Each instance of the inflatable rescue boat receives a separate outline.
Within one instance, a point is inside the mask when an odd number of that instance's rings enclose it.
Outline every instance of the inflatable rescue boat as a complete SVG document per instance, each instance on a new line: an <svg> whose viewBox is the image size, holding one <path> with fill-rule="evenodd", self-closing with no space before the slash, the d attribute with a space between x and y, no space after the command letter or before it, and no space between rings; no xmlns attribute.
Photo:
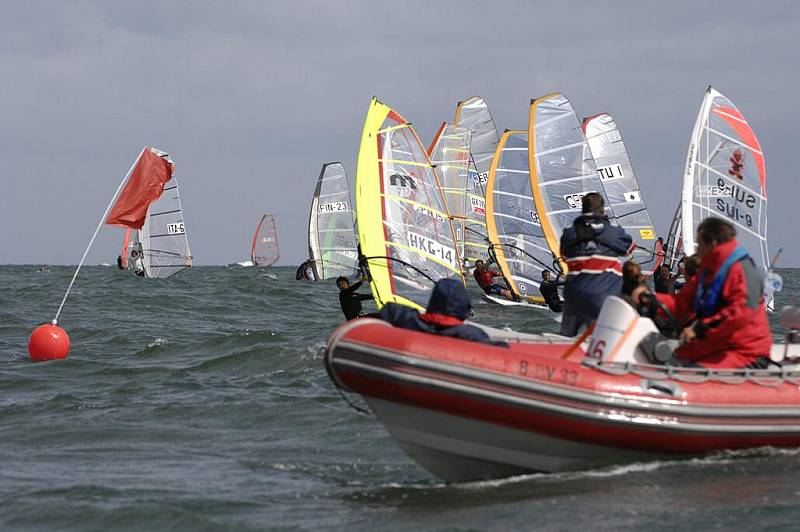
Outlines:
<svg viewBox="0 0 800 532"><path fill-rule="evenodd" d="M531 472L553 472L591 468L625 462L701 455L722 450L767 446L800 447L800 366L791 363L800 353L791 333L786 344L775 344L771 358L782 363L769 370L713 370L648 364L659 347L653 320L640 316L620 298L608 297L591 335L576 339L552 335L530 335L485 328L493 339L508 341L509 349L397 328L378 320L365 318L345 323L330 336L324 360L333 382L343 390L360 394L402 448L412 458L436 476L448 481L496 478ZM786 313L782 322L790 329L800 329L800 311Z"/></svg>

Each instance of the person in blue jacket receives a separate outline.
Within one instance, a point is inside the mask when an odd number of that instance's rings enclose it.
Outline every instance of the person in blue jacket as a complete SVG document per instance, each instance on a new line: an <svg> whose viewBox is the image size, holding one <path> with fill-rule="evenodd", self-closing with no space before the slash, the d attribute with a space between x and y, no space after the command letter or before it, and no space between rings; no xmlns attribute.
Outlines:
<svg viewBox="0 0 800 532"><path fill-rule="evenodd" d="M599 193L588 193L582 199L582 213L573 223L572 227L564 229L560 242L560 250L567 263L568 273L563 294L565 301L560 334L567 336L575 336L581 327L589 325L599 315L603 302L608 295L619 295L622 287L622 263L633 250L633 239L622 228L612 225L604 213L604 199Z"/></svg>
<svg viewBox="0 0 800 532"><path fill-rule="evenodd" d="M464 320L468 317L471 309L471 301L463 283L454 279L441 279L435 284L425 313L421 313L416 310L406 306L394 303L388 303L377 313L377 317L397 327L417 331L430 333L493 345L507 346L506 342L495 342L480 328L472 325L464 324Z"/></svg>

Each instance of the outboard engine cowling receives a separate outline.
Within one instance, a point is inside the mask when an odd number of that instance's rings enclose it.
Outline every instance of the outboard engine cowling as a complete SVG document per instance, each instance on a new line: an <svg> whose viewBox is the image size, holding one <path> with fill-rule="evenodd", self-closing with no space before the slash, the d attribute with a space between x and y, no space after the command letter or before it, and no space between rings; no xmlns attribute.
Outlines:
<svg viewBox="0 0 800 532"><path fill-rule="evenodd" d="M588 356L600 359L601 362L616 362L649 363L648 358L638 345L645 336L658 330L654 323L649 318L641 317L630 305L620 298L615 296L609 296L605 300L599 316L595 323L595 327L587 351Z"/></svg>

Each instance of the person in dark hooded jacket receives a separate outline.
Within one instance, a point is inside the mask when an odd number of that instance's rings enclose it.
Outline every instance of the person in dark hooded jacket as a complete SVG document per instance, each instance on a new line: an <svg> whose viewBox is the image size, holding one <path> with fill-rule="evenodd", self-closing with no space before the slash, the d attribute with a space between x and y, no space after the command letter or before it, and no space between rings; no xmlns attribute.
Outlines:
<svg viewBox="0 0 800 532"><path fill-rule="evenodd" d="M455 279L441 279L435 284L425 313L421 313L414 309L400 304L388 303L377 313L377 317L397 327L417 331L430 333L483 343L508 347L506 342L495 342L481 329L472 325L464 324L464 320L468 317L471 309L471 304L469 296L463 284Z"/></svg>
<svg viewBox="0 0 800 532"><path fill-rule="evenodd" d="M567 262L568 274L563 294L565 300L560 334L574 337L582 326L588 326L599 314L606 296L620 294L622 287L622 260L633 251L633 239L622 228L612 225L604 213L604 199L599 193L588 193L582 199L582 214L573 222L573 226L564 230L560 242L560 252Z"/></svg>

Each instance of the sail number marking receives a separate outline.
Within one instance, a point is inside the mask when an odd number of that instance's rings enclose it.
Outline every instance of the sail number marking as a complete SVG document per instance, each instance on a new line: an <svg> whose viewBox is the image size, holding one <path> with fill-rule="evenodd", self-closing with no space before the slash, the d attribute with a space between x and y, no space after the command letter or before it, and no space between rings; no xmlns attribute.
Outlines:
<svg viewBox="0 0 800 532"><path fill-rule="evenodd" d="M410 231L407 234L409 246L422 251L435 257L447 263L454 268L457 268L456 251L452 248L426 237Z"/></svg>
<svg viewBox="0 0 800 532"><path fill-rule="evenodd" d="M621 164L617 164L610 165L597 167L597 171L601 180L607 181L608 180L620 179L625 177Z"/></svg>
<svg viewBox="0 0 800 532"><path fill-rule="evenodd" d="M347 211L349 210L347 201L340 201L336 202L333 202L321 204L319 206L319 213L322 214L336 212Z"/></svg>
<svg viewBox="0 0 800 532"><path fill-rule="evenodd" d="M167 224L167 234L172 235L185 234L185 229L184 222L177 223L173 223Z"/></svg>

